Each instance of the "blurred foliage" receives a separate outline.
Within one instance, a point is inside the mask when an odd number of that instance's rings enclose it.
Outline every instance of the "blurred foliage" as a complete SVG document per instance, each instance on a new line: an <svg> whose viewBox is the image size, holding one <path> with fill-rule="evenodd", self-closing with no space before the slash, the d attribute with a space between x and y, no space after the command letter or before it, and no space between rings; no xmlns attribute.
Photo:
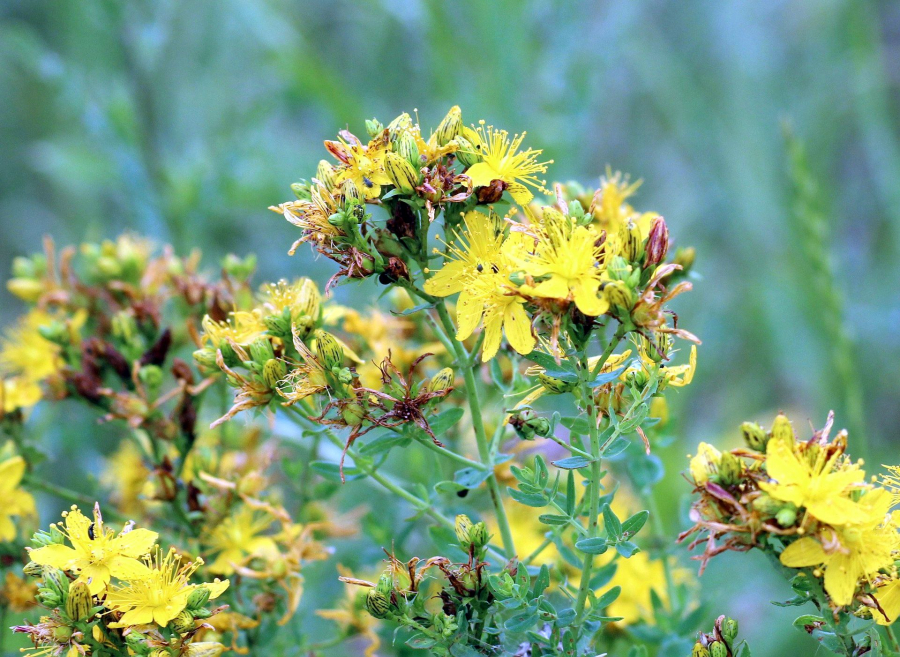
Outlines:
<svg viewBox="0 0 900 657"><path fill-rule="evenodd" d="M262 280L307 273L323 283L332 272L320 262L303 270L284 253L294 237L290 225L266 210L301 173L316 168L321 137L364 115L392 116L414 108L436 118L454 103L501 126L534 126L529 141L567 164L550 170L557 180L610 165L644 178L641 205L667 209L672 234L697 248L697 269L704 277L678 307L704 342L696 383L679 401L677 441L661 453L668 463L666 521L673 535L687 524L677 512L687 486L676 474L697 442L731 432L744 419L764 418L781 408L820 424L832 406L841 425L866 434L872 458L888 457L900 436L900 384L893 371L900 355L900 294L900 147L897 106L900 83L900 4L845 0L721 3L708 0L609 2L420 2L240 0L137 3L6 0L0 6L0 265L6 270L14 256L36 251L46 232L64 244L134 229L175 244L182 253L200 245L211 256L256 251ZM742 629L759 654L782 654L791 647L812 648L791 633L789 612L771 607L768 600L791 595L783 581L730 577L733 560L713 565L703 581L714 606L742 619ZM315 624L313 610L341 593L330 566L308 570L309 594L296 621ZM98 431L85 419L82 428L97 435L98 452L65 454L90 472L111 431ZM786 120L805 145L805 157L789 156L780 125ZM0 321L8 322L20 309L4 290L0 295ZM370 532L389 536L390 506ZM364 298L365 290L346 287L337 295Z"/></svg>

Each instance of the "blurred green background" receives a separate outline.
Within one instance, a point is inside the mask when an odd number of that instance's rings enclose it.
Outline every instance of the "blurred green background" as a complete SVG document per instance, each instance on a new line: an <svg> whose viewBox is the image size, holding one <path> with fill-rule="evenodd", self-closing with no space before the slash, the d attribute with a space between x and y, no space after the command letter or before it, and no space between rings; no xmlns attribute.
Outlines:
<svg viewBox="0 0 900 657"><path fill-rule="evenodd" d="M706 0L605 2L345 1L229 0L138 3L3 0L0 10L0 266L6 272L13 257L38 250L44 233L64 244L135 230L174 244L181 252L201 246L213 263L228 251L260 254L260 279L310 274L322 284L334 270L305 251L286 256L296 230L266 207L289 198L289 183L312 174L323 153L320 142L345 126L364 134L363 118L375 116L385 121L417 107L424 126L434 126L452 104L461 104L464 118L529 132L528 142L556 160L550 178L592 184L608 164L645 180L635 205L664 213L677 244L697 247L695 291L677 301L681 325L703 338L697 377L673 407L677 444L660 452L667 461L668 525L673 535L685 527L683 458L701 440L738 443L740 420L770 421L779 408L793 413L796 426L821 425L830 408L852 432L850 449L867 439L869 463L898 462L900 370L900 147L897 105L900 86L900 3L845 0L738 2ZM701 581L711 613L737 616L757 655L812 654L815 645L789 626L796 612L768 604L792 595L759 555L718 558ZM800 171L802 192L798 197L784 136L786 125L805 143L809 171ZM21 308L5 291L0 292L0 321L9 322ZM308 597L302 603L307 615L321 602Z"/></svg>

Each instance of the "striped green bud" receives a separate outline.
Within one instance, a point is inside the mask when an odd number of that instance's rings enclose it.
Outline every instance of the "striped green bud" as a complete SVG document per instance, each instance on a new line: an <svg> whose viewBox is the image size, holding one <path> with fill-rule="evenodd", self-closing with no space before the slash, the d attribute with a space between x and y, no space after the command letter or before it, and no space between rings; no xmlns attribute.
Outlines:
<svg viewBox="0 0 900 657"><path fill-rule="evenodd" d="M330 370L335 367L340 367L344 359L344 353L343 349L334 336L323 330L319 329L314 332L316 355L326 370Z"/></svg>
<svg viewBox="0 0 900 657"><path fill-rule="evenodd" d="M359 205L363 202L361 192L354 182L350 179L347 179L342 182L340 189L343 202L341 207L347 208L354 205Z"/></svg>
<svg viewBox="0 0 900 657"><path fill-rule="evenodd" d="M542 372L538 374L538 379L542 386L551 393L562 394L574 390L576 386L575 382L570 383L558 378L550 376Z"/></svg>
<svg viewBox="0 0 900 657"><path fill-rule="evenodd" d="M385 171L392 184L399 190L405 193L412 193L415 189L418 183L418 174L411 164L405 159L396 153L386 152Z"/></svg>
<svg viewBox="0 0 900 657"><path fill-rule="evenodd" d="M629 262L634 262L640 259L644 251L640 230L635 224L629 222L628 226L623 226L619 233L621 244L621 253Z"/></svg>
<svg viewBox="0 0 900 657"><path fill-rule="evenodd" d="M700 642L696 642L693 647L691 657L710 657L710 653L708 649L701 644Z"/></svg>
<svg viewBox="0 0 900 657"><path fill-rule="evenodd" d="M416 171L421 165L420 153L414 136L409 131L404 131L398 136L394 145L394 151L411 165Z"/></svg>
<svg viewBox="0 0 900 657"><path fill-rule="evenodd" d="M66 613L72 621L78 622L86 620L90 616L93 605L91 596L88 584L79 580L70 584L66 604Z"/></svg>
<svg viewBox="0 0 900 657"><path fill-rule="evenodd" d="M725 618L721 625L721 632L723 637L728 644L732 646L738 634L739 625L737 620L730 618Z"/></svg>
<svg viewBox="0 0 900 657"><path fill-rule="evenodd" d="M390 602L388 597L383 593L375 589L370 589L366 595L365 603L367 611L374 617L378 619L384 619L388 615L390 608Z"/></svg>
<svg viewBox="0 0 900 657"><path fill-rule="evenodd" d="M274 358L275 356L271 341L265 338L259 338L250 345L249 350L252 360L259 364L264 364L269 360Z"/></svg>
<svg viewBox="0 0 900 657"><path fill-rule="evenodd" d="M459 135L454 140L458 146L455 152L456 159L465 167L468 168L481 161L481 156L477 151L473 143L461 135Z"/></svg>
<svg viewBox="0 0 900 657"><path fill-rule="evenodd" d="M461 111L459 106L453 106L448 113L440 123L434 134L438 145L443 147L460 134L462 127Z"/></svg>
<svg viewBox="0 0 900 657"><path fill-rule="evenodd" d="M366 131L370 138L374 138L378 135L383 132L384 128L383 124L376 119L366 119L365 121Z"/></svg>
<svg viewBox="0 0 900 657"><path fill-rule="evenodd" d="M769 438L768 434L757 423L749 422L744 422L741 426L741 430L746 443L752 449L759 452L765 453Z"/></svg>
<svg viewBox="0 0 900 657"><path fill-rule="evenodd" d="M611 305L615 305L627 310L631 308L633 303L633 297L631 289L622 281L612 281L603 288L604 294Z"/></svg>
<svg viewBox="0 0 900 657"><path fill-rule="evenodd" d="M448 367L441 370L431 378L427 386L428 392L434 393L452 389L455 379L454 371Z"/></svg>
<svg viewBox="0 0 900 657"><path fill-rule="evenodd" d="M185 634L193 630L195 627L194 617L190 611L184 608L171 622L171 626L174 631L179 634Z"/></svg>
<svg viewBox="0 0 900 657"><path fill-rule="evenodd" d="M709 653L710 657L728 657L728 651L727 647L723 642L717 641L713 641L710 645L709 649Z"/></svg>
<svg viewBox="0 0 900 657"><path fill-rule="evenodd" d="M210 591L208 587L204 586L199 586L192 590L187 601L187 607L192 610L204 607L210 598Z"/></svg>
<svg viewBox="0 0 900 657"><path fill-rule="evenodd" d="M285 364L282 360L273 358L265 362L263 369L263 378L267 386L273 389L278 387L279 383L283 380L287 373L287 368Z"/></svg>
<svg viewBox="0 0 900 657"><path fill-rule="evenodd" d="M466 546L471 542L470 534L473 524L470 518L464 514L458 514L455 519L455 531L457 539L461 545Z"/></svg>
<svg viewBox="0 0 900 657"><path fill-rule="evenodd" d="M318 164L316 174L316 178L328 191L332 191L336 184L336 169L331 163L323 159Z"/></svg>
<svg viewBox="0 0 900 657"><path fill-rule="evenodd" d="M209 641L194 642L187 646L186 657L219 657L225 650L225 646L221 643ZM169 654L167 650L164 654L168 657Z"/></svg>

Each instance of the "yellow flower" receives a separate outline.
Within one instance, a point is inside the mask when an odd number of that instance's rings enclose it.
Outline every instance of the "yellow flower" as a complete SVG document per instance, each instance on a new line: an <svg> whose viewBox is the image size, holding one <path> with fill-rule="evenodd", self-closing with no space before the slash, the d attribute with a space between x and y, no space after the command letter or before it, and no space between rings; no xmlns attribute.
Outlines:
<svg viewBox="0 0 900 657"><path fill-rule="evenodd" d="M0 606L5 606L15 612L24 612L36 607L35 597L37 593L37 586L33 581L29 581L19 576L12 571L7 571L3 585L0 589Z"/></svg>
<svg viewBox="0 0 900 657"><path fill-rule="evenodd" d="M269 210L283 215L286 220L303 231L302 236L294 242L289 250L289 255L293 255L300 244L310 240L320 245L329 243L332 239L343 235L342 230L328 222L328 218L338 210L337 202L327 187L321 184L314 184L310 190L310 199L300 199L286 202L276 206L270 206Z"/></svg>
<svg viewBox="0 0 900 657"><path fill-rule="evenodd" d="M105 589L111 578L130 579L146 576L149 568L138 559L151 550L158 536L156 532L145 529L133 529L127 528L118 534L104 526L98 504L95 508L93 522L73 506L71 511L64 513L65 527L58 527L68 539L72 547L61 544L53 544L29 551L31 560L41 565L50 566L79 574L78 580L88 583L92 594L97 595Z"/></svg>
<svg viewBox="0 0 900 657"><path fill-rule="evenodd" d="M711 445L705 442L701 442L698 446L698 453L690 460L690 469L691 475L697 485L704 485L708 480L710 475L716 472L721 456L721 452Z"/></svg>
<svg viewBox="0 0 900 657"><path fill-rule="evenodd" d="M861 469L839 461L842 457L838 454L828 459L825 450L819 450L813 462L805 455L798 455L797 451L782 440L770 440L767 447L766 467L769 476L775 483L760 482L760 488L776 499L794 504L798 507L805 507L812 516L822 522L836 526L863 521L864 509L848 497L848 493L859 485L864 480L865 474Z"/></svg>
<svg viewBox="0 0 900 657"><path fill-rule="evenodd" d="M202 563L202 559L182 564L182 556L177 554L173 547L163 558L158 547L154 553L145 557L146 571L144 575L128 580L126 584L111 587L106 598L106 606L122 615L118 621L109 625L113 627L125 627L155 623L163 628L186 607L188 599L192 591L202 586L210 590L210 599L216 598L228 588L228 580L199 585L189 583L190 578Z"/></svg>
<svg viewBox="0 0 900 657"><path fill-rule="evenodd" d="M796 568L824 566L824 580L825 589L836 605L845 606L852 602L859 580L871 577L880 570L893 565L895 551L900 547L897 529L891 521L885 522L891 503L891 494L883 488L876 488L866 493L856 502L862 517L860 522L835 528L825 526L817 537L803 537L788 546L780 556L781 563L786 566Z"/></svg>
<svg viewBox="0 0 900 657"><path fill-rule="evenodd" d="M272 537L261 534L272 525L273 519L270 515L256 512L248 506L242 506L239 510L219 523L211 533L207 542L211 552L218 555L207 570L217 574L230 575L234 573L235 565L242 565L249 557L256 556L273 557L279 555L278 547Z"/></svg>
<svg viewBox="0 0 900 657"><path fill-rule="evenodd" d="M592 206L592 215L599 228L605 230L610 239L617 239L622 228L633 222L639 229L643 238L647 238L653 219L659 214L654 212L638 213L625 201L635 193L642 183L641 179L631 184L627 175L617 172L613 173L608 166L605 176L600 179L600 186L595 194Z"/></svg>
<svg viewBox="0 0 900 657"><path fill-rule="evenodd" d="M314 320L318 320L321 301L321 295L315 282L308 278L304 277L290 283L282 279L273 284L269 283L262 287L262 308L269 315L280 315L285 309L290 308L291 318L295 320L300 317L309 317Z"/></svg>
<svg viewBox="0 0 900 657"><path fill-rule="evenodd" d="M493 180L500 180L507 184L509 193L517 203L524 205L532 201L533 195L528 186L544 191L545 181L537 178L536 174L545 173L552 160L538 163L537 158L543 151L530 149L518 152L526 134L516 135L511 140L506 130L496 130L491 126L482 125L474 130L465 130L465 137L471 142L482 161L471 166L465 173L472 181L473 187L489 186Z"/></svg>
<svg viewBox="0 0 900 657"><path fill-rule="evenodd" d="M30 408L39 402L42 396L42 391L38 384L23 377L2 378L2 386L0 386L0 418L5 413L12 413L20 409Z"/></svg>
<svg viewBox="0 0 900 657"><path fill-rule="evenodd" d="M873 617L876 622L881 625L891 625L900 615L900 579L894 578L888 582L879 586L874 596L878 603L882 613L877 610L873 610Z"/></svg>
<svg viewBox="0 0 900 657"><path fill-rule="evenodd" d="M223 342L230 341L240 345L249 345L266 332L267 328L263 322L258 311L236 311L229 314L228 320L221 322L214 320L208 315L203 318L202 325L204 332L202 338L204 345L208 344L214 349L219 348Z"/></svg>
<svg viewBox="0 0 900 657"><path fill-rule="evenodd" d="M602 245L598 246L598 235L590 228L576 225L571 219L556 211L551 212L545 211L544 220L537 230L538 240L535 253L524 257L521 264L528 273L535 277L549 277L524 292L539 297L565 300L571 297L580 311L589 316L601 315L609 309L609 302L605 296L598 296L605 251Z"/></svg>
<svg viewBox="0 0 900 657"><path fill-rule="evenodd" d="M0 340L0 373L20 376L24 381L37 382L44 380L57 373L63 365L60 355L60 347L40 335L39 328L50 324L55 320L52 315L42 310L33 309L19 319L16 325L7 329L4 336Z"/></svg>
<svg viewBox="0 0 900 657"><path fill-rule="evenodd" d="M482 360L487 361L497 353L504 331L511 346L521 354L531 353L535 345L530 319L524 308L525 299L516 295L508 276L514 271L516 260L523 254L528 238L521 233L513 233L504 239L495 218L473 211L464 216L465 230L456 238L460 246L452 245L448 247L451 256L442 269L425 283L425 291L443 297L459 293L457 304L457 341L466 340L484 319L485 334Z"/></svg>
<svg viewBox="0 0 900 657"><path fill-rule="evenodd" d="M32 517L36 515L35 503L33 497L19 487L25 472L26 464L22 456L15 456L0 463L0 506L0 543L14 540L16 536L16 528L12 520L12 516L23 517Z"/></svg>
<svg viewBox="0 0 900 657"><path fill-rule="evenodd" d="M352 181L356 187L366 199L374 199L381 195L381 185L391 185L391 181L385 171L385 159L387 151L384 143L379 141L365 146L358 142L348 143L340 140L340 142L326 142L332 145L330 149L334 153L339 154L339 158L344 162L345 166L338 169L336 180L338 185L348 180Z"/></svg>

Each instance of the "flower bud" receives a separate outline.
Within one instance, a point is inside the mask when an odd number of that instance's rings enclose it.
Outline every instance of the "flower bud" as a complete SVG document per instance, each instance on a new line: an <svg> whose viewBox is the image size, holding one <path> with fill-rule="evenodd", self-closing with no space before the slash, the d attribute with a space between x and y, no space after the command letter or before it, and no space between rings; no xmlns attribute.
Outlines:
<svg viewBox="0 0 900 657"><path fill-rule="evenodd" d="M126 645L134 654L141 655L147 654L148 647L144 635L138 632L131 631L125 638Z"/></svg>
<svg viewBox="0 0 900 657"><path fill-rule="evenodd" d="M405 159L396 153L388 152L385 157L385 172L393 185L399 190L405 193L409 194L414 192L417 185L419 176L411 164Z"/></svg>
<svg viewBox="0 0 900 657"><path fill-rule="evenodd" d="M626 310L630 310L633 304L633 295L631 290L625 282L621 281L612 281L603 288L604 293L611 305L618 306Z"/></svg>
<svg viewBox="0 0 900 657"><path fill-rule="evenodd" d="M138 372L138 379L152 391L158 390L163 383L164 375L163 371L158 365L151 365L142 366Z"/></svg>
<svg viewBox="0 0 900 657"><path fill-rule="evenodd" d="M524 285L527 279L526 274L522 271L517 271L510 274L508 278L510 282L514 285L519 286Z"/></svg>
<svg viewBox="0 0 900 657"><path fill-rule="evenodd" d="M696 642L693 647L691 657L710 657L710 653L708 649L701 644L700 642Z"/></svg>
<svg viewBox="0 0 900 657"><path fill-rule="evenodd" d="M289 309L285 309L284 313L270 315L263 317L262 321L271 335L284 339L291 336L291 322Z"/></svg>
<svg viewBox="0 0 900 657"><path fill-rule="evenodd" d="M72 621L77 622L85 620L90 616L93 605L91 596L88 584L83 581L78 580L71 583L68 590L68 594L66 602L66 613Z"/></svg>
<svg viewBox="0 0 900 657"><path fill-rule="evenodd" d="M374 138L378 135L384 131L384 127L382 123L376 119L366 119L365 124L367 133L370 138Z"/></svg>
<svg viewBox="0 0 900 657"><path fill-rule="evenodd" d="M318 320L321 300L321 295L315 282L311 279L307 278L303 278L300 282L296 295L296 299L292 305L292 314L296 317L309 317L314 320Z"/></svg>
<svg viewBox="0 0 900 657"><path fill-rule="evenodd" d="M793 446L795 440L793 430L790 421L785 414L781 413L774 420L771 432L772 439L782 441L789 446Z"/></svg>
<svg viewBox="0 0 900 657"><path fill-rule="evenodd" d="M408 131L408 130L412 125L412 119L408 113L404 112L389 123L387 127L392 141L398 138L402 134Z"/></svg>
<svg viewBox="0 0 900 657"><path fill-rule="evenodd" d="M272 389L277 388L279 384L285 377L287 373L287 368L285 364L282 360L273 358L265 362L263 369L263 378L267 386Z"/></svg>
<svg viewBox="0 0 900 657"><path fill-rule="evenodd" d="M43 567L33 561L29 561L23 568L23 573L28 576L33 577L40 577L43 571Z"/></svg>
<svg viewBox="0 0 900 657"><path fill-rule="evenodd" d="M741 430L746 443L752 449L759 452L765 453L769 437L765 431L758 424L751 422L744 422L741 426Z"/></svg>
<svg viewBox="0 0 900 657"><path fill-rule="evenodd" d="M738 634L739 625L737 620L725 617L721 625L721 633L726 642L731 646L736 638Z"/></svg>
<svg viewBox="0 0 900 657"><path fill-rule="evenodd" d="M623 226L619 232L619 236L621 243L621 253L625 259L631 262L637 262L643 254L644 248L640 230L634 223L629 222L628 226Z"/></svg>
<svg viewBox="0 0 900 657"><path fill-rule="evenodd" d="M756 511L766 516L775 516L783 507L783 503L773 498L766 494L763 494L752 501L752 508Z"/></svg>
<svg viewBox="0 0 900 657"><path fill-rule="evenodd" d="M190 611L184 608L171 622L171 626L174 631L179 634L185 634L191 631L195 628L195 624L194 617Z"/></svg>
<svg viewBox="0 0 900 657"><path fill-rule="evenodd" d="M464 167L468 168L481 161L481 157L472 143L460 134L454 139L457 145L455 153L456 158Z"/></svg>
<svg viewBox="0 0 900 657"><path fill-rule="evenodd" d="M354 182L350 179L345 179L341 184L340 190L342 198L342 207L346 209L354 205L359 205L363 203L361 192ZM329 222L332 220L329 217Z"/></svg>
<svg viewBox="0 0 900 657"><path fill-rule="evenodd" d="M251 254L243 258L229 252L222 260L222 269L230 276L241 281L245 281L249 279L256 268L257 260L255 255Z"/></svg>
<svg viewBox="0 0 900 657"><path fill-rule="evenodd" d="M365 605L369 614L378 619L384 619L388 615L390 608L390 602L388 596L381 592L375 589L371 589L366 593Z"/></svg>
<svg viewBox="0 0 900 657"><path fill-rule="evenodd" d="M366 416L366 412L362 405L355 402L345 406L342 412L342 417L348 426L359 426Z"/></svg>
<svg viewBox="0 0 900 657"><path fill-rule="evenodd" d="M645 267L648 268L656 266L663 261L667 253L669 241L667 226L662 216L657 216L652 224L646 246L646 256Z"/></svg>
<svg viewBox="0 0 900 657"><path fill-rule="evenodd" d="M71 638L74 633L73 629L70 627L61 625L53 628L52 631L52 636L55 641L61 644L67 643Z"/></svg>
<svg viewBox="0 0 900 657"><path fill-rule="evenodd" d="M202 641L204 642L194 642L187 646L186 657L218 657L225 651L225 647L222 643ZM165 651L164 655L168 657L169 653Z"/></svg>
<svg viewBox="0 0 900 657"><path fill-rule="evenodd" d="M674 263L681 265L683 272L688 272L692 267L695 261L696 253L694 247L688 247L686 248L678 248L673 259Z"/></svg>
<svg viewBox="0 0 900 657"><path fill-rule="evenodd" d="M397 138L394 145L394 152L405 160L416 170L421 166L420 153L414 136L409 131L403 131Z"/></svg>
<svg viewBox="0 0 900 657"><path fill-rule="evenodd" d="M461 111L459 106L453 106L438 126L434 134L438 145L444 146L460 134L462 127Z"/></svg>
<svg viewBox="0 0 900 657"><path fill-rule="evenodd" d="M574 390L576 386L575 382L570 383L558 378L550 376L542 372L538 374L538 380L545 389L554 394L562 394Z"/></svg>
<svg viewBox="0 0 900 657"><path fill-rule="evenodd" d="M710 657L728 657L728 651L727 647L723 642L717 641L713 641L710 645L709 649L709 653Z"/></svg>
<svg viewBox="0 0 900 657"><path fill-rule="evenodd" d="M441 370L430 379L427 386L427 391L431 393L446 391L448 391L453 388L455 377L454 372L452 368L446 367Z"/></svg>
<svg viewBox="0 0 900 657"><path fill-rule="evenodd" d="M336 169L331 163L323 159L318 164L316 174L316 178L329 192L333 190L336 184Z"/></svg>
<svg viewBox="0 0 900 657"><path fill-rule="evenodd" d="M486 545L490 538L485 522L481 521L480 522L473 524L469 530L469 539L472 545L476 548L480 548Z"/></svg>
<svg viewBox="0 0 900 657"><path fill-rule="evenodd" d="M216 353L214 350L206 348L207 349L198 349L193 352L193 358L199 365L205 368L212 369L217 368Z"/></svg>
<svg viewBox="0 0 900 657"><path fill-rule="evenodd" d="M187 607L192 610L198 609L204 607L210 599L210 591L208 587L204 586L198 586L191 591L187 601Z"/></svg>
<svg viewBox="0 0 900 657"><path fill-rule="evenodd" d="M775 517L779 525L783 527L790 527L797 521L797 508L792 504L790 504L778 511Z"/></svg>
<svg viewBox="0 0 900 657"><path fill-rule="evenodd" d="M464 514L460 514L456 516L455 523L455 531L457 539L461 545L466 546L471 542L469 535L473 524L468 516Z"/></svg>
<svg viewBox="0 0 900 657"><path fill-rule="evenodd" d="M249 350L252 360L259 364L264 364L269 360L274 358L275 356L271 341L265 338L258 338L250 345Z"/></svg>
<svg viewBox="0 0 900 657"><path fill-rule="evenodd" d="M38 589L37 599L40 604L48 608L54 608L64 603L58 592L49 588L42 587Z"/></svg>
<svg viewBox="0 0 900 657"><path fill-rule="evenodd" d="M549 420L544 417L535 417L528 419L525 423L525 427L534 435L541 437L545 437L551 432L551 425Z"/></svg>
<svg viewBox="0 0 900 657"><path fill-rule="evenodd" d="M290 189L298 200L311 200L311 195L310 190L308 185L304 183L297 182L290 184Z"/></svg>
<svg viewBox="0 0 900 657"><path fill-rule="evenodd" d="M42 282L38 280L29 278L12 278L6 282L7 289L10 293L24 301L32 303L37 301L43 292L44 286Z"/></svg>
<svg viewBox="0 0 900 657"><path fill-rule="evenodd" d="M64 572L55 568L45 568L42 579L44 587L56 594L62 602L65 600L68 594L69 585L69 581Z"/></svg>
<svg viewBox="0 0 900 657"><path fill-rule="evenodd" d="M734 485L739 482L743 471L743 462L731 452L724 452L722 455L718 465L719 477L719 483L726 485Z"/></svg>
<svg viewBox="0 0 900 657"><path fill-rule="evenodd" d="M344 359L344 353L343 349L334 336L323 330L320 329L315 331L314 336L316 342L315 346L316 354L318 358L326 370L330 370L334 367L340 367Z"/></svg>

